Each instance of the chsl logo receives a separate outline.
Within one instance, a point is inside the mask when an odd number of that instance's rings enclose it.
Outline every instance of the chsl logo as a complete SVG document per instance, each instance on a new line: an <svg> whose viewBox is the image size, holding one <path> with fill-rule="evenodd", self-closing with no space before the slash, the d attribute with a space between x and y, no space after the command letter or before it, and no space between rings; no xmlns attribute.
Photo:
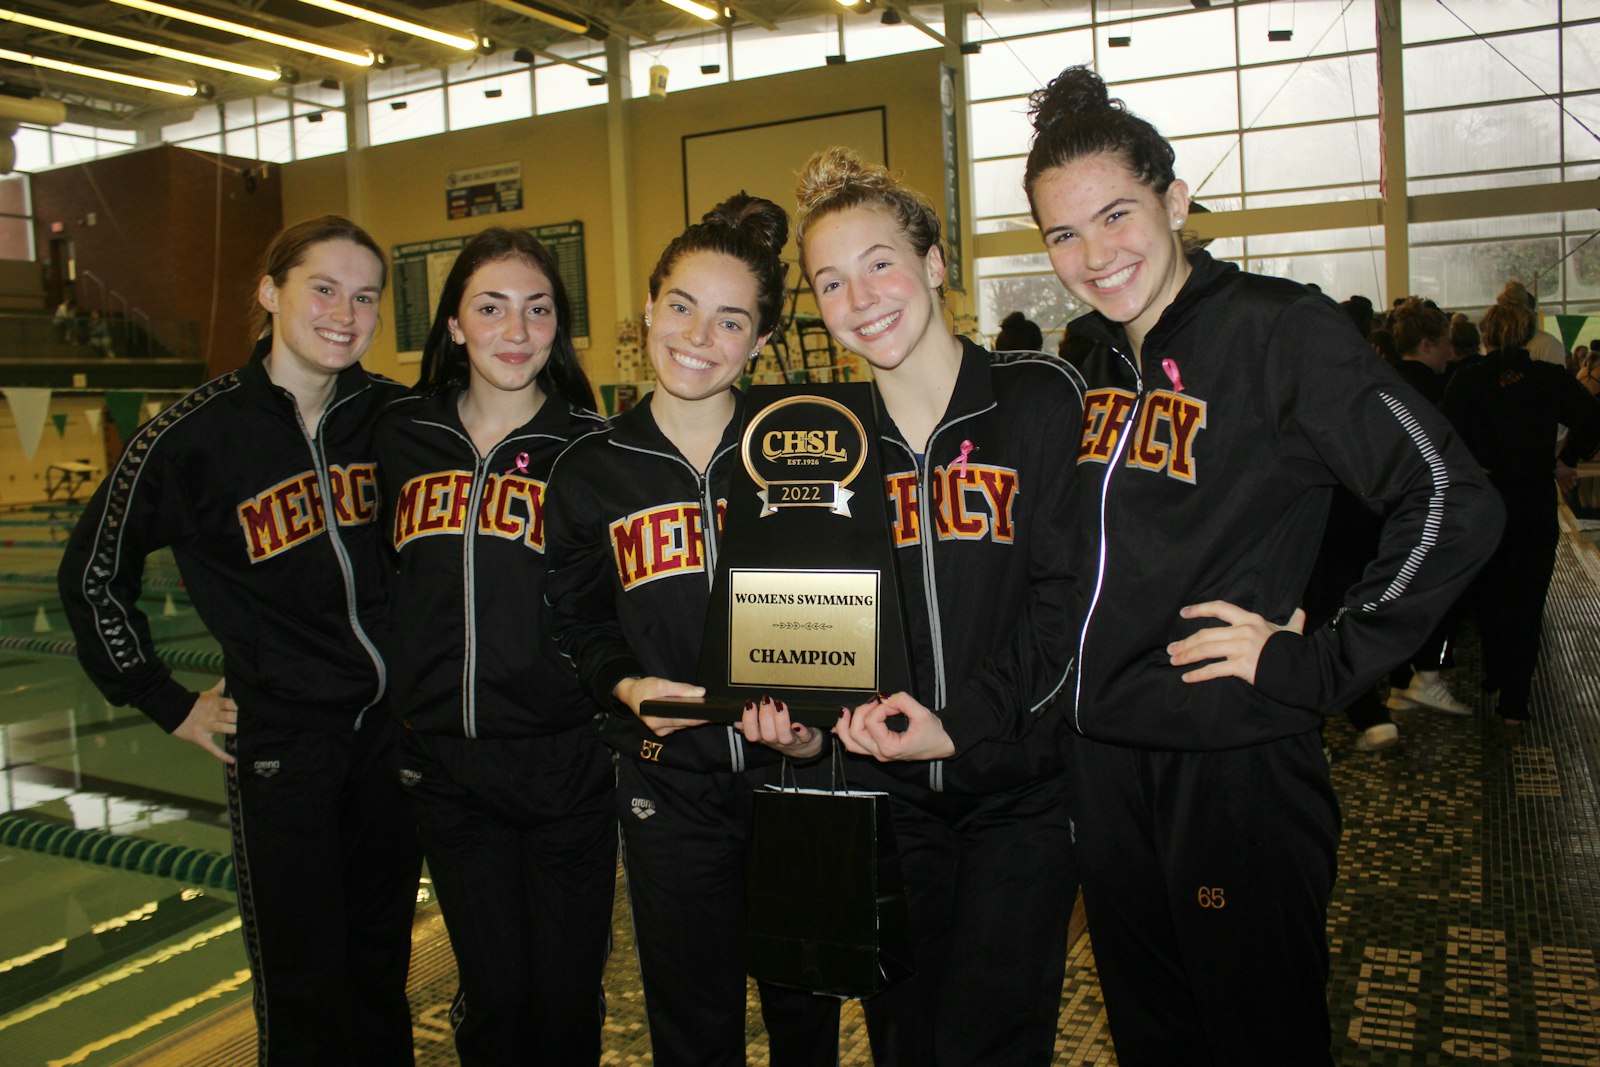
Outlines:
<svg viewBox="0 0 1600 1067"><path fill-rule="evenodd" d="M847 518L850 514L849 501L854 494L848 487L864 468L868 443L865 429L851 408L825 395L804 394L788 396L767 406L750 420L741 442L741 454L746 471L757 486L763 519L787 507L820 507Z"/></svg>

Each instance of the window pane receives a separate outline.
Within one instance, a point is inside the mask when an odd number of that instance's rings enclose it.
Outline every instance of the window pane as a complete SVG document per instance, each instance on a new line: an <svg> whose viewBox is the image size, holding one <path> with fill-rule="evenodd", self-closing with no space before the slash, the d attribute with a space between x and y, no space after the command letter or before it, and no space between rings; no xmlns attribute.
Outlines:
<svg viewBox="0 0 1600 1067"><path fill-rule="evenodd" d="M1233 67L1236 57L1233 13L1231 8L1219 8L1207 11L1195 11L1174 17L1103 26L1096 31L1099 44L1099 72L1108 82L1120 82L1153 76ZM1129 47L1110 47L1110 37L1132 37Z"/></svg>
<svg viewBox="0 0 1600 1067"><path fill-rule="evenodd" d="M1563 44L1562 63L1562 87L1565 92L1572 92L1600 88L1600 23L1570 27L1562 31Z"/></svg>
<svg viewBox="0 0 1600 1067"><path fill-rule="evenodd" d="M263 123L287 118L289 114L289 103L287 99L273 96L263 96L256 98L256 114L258 122Z"/></svg>
<svg viewBox="0 0 1600 1067"><path fill-rule="evenodd" d="M1357 0L1347 5L1341 0L1299 0L1292 4L1256 4L1238 7L1240 63L1248 65L1343 52L1372 50L1376 47L1375 30L1376 23L1372 0ZM1268 31L1291 29L1292 39L1286 42L1270 41Z"/></svg>
<svg viewBox="0 0 1600 1067"><path fill-rule="evenodd" d="M55 164L95 158L96 153L96 143L90 139L62 135L54 132L51 136L52 157Z"/></svg>
<svg viewBox="0 0 1600 1067"><path fill-rule="evenodd" d="M267 162L282 163L290 162L295 158L292 147L289 120L262 124L257 128L258 142L258 158Z"/></svg>
<svg viewBox="0 0 1600 1067"><path fill-rule="evenodd" d="M1318 189L1297 190L1289 193L1249 193L1245 198L1245 206L1249 208L1260 208L1290 205L1304 205L1379 198L1379 191L1376 183L1370 183Z"/></svg>
<svg viewBox="0 0 1600 1067"><path fill-rule="evenodd" d="M1003 4L985 5L981 19L969 21L969 36L986 38L992 34L1004 37L1076 26L1087 26L1090 21L1090 6L1085 3L1063 5L1057 0L1017 0ZM1060 65L1064 66L1077 60L1063 60ZM980 35L977 27L980 23L985 29Z"/></svg>
<svg viewBox="0 0 1600 1067"><path fill-rule="evenodd" d="M980 331L991 336L998 331L1000 321L1013 311L1020 310L1043 330L1059 332L1070 319L1082 313L1079 307L1067 293L1053 273L993 278L980 277L978 284Z"/></svg>
<svg viewBox="0 0 1600 1067"><path fill-rule="evenodd" d="M294 125L295 156L300 159L311 158L345 151L347 147L348 130L346 113L340 109L323 112L323 121L316 123L309 122L305 117L297 118Z"/></svg>
<svg viewBox="0 0 1600 1067"><path fill-rule="evenodd" d="M218 134L204 137L193 138L180 143L184 147L195 151L220 153L224 151L222 136Z"/></svg>
<svg viewBox="0 0 1600 1067"><path fill-rule="evenodd" d="M379 98L442 85L442 71L430 68L404 68L396 67L388 70L371 70L367 76L367 86L369 99L375 100Z"/></svg>
<svg viewBox="0 0 1600 1067"><path fill-rule="evenodd" d="M926 50L940 47L936 41L909 24L883 25L874 19L863 20L847 18L845 34L845 53L851 61Z"/></svg>
<svg viewBox="0 0 1600 1067"><path fill-rule="evenodd" d="M335 81L332 89L323 88L320 82L303 82L294 86L292 92L297 103L296 108L297 112L319 108L342 107L345 101L342 85Z"/></svg>
<svg viewBox="0 0 1600 1067"><path fill-rule="evenodd" d="M31 228L28 220L24 218L0 218L0 259L30 261L34 259Z"/></svg>
<svg viewBox="0 0 1600 1067"><path fill-rule="evenodd" d="M1403 9L1402 34L1404 43L1468 36L1553 23L1557 16L1557 0L1449 0L1448 4L1441 3L1405 4Z"/></svg>
<svg viewBox="0 0 1600 1067"><path fill-rule="evenodd" d="M1259 235L1249 237L1246 243L1250 256L1275 256L1302 253L1318 253L1324 251L1362 249L1376 247L1381 249L1383 242L1382 227L1373 226L1342 229Z"/></svg>
<svg viewBox="0 0 1600 1067"><path fill-rule="evenodd" d="M1430 114L1406 116L1406 155L1409 172L1420 176L1494 168L1548 164L1557 162L1557 122L1560 112L1552 101L1533 101L1528 103L1480 107Z"/></svg>
<svg viewBox="0 0 1600 1067"><path fill-rule="evenodd" d="M1304 284L1314 283L1333 300L1342 300L1353 294L1364 294L1380 300L1385 259L1383 251L1379 250L1293 256L1251 257L1246 261L1246 270L1266 275L1289 278Z"/></svg>
<svg viewBox="0 0 1600 1067"><path fill-rule="evenodd" d="M1415 244L1478 240L1501 237L1520 238L1559 231L1561 225L1559 212L1546 214L1482 218L1432 223L1419 223L1408 226L1409 241Z"/></svg>
<svg viewBox="0 0 1600 1067"><path fill-rule="evenodd" d="M516 72L454 85L448 88L450 125L452 129L462 129L533 116L531 73L523 69ZM497 97L486 96L486 92L499 92Z"/></svg>
<svg viewBox="0 0 1600 1067"><path fill-rule="evenodd" d="M11 215L29 215L28 194L29 188L27 179L19 175L9 177L0 177L0 213Z"/></svg>
<svg viewBox="0 0 1600 1067"><path fill-rule="evenodd" d="M1378 110L1376 57L1374 53L1326 60L1315 60L1295 65L1250 68L1240 71L1241 109L1246 127L1277 126L1331 119L1376 115Z"/></svg>
<svg viewBox="0 0 1600 1067"><path fill-rule="evenodd" d="M1234 135L1177 139L1172 142L1176 153L1175 174L1189 185L1192 197L1211 197L1237 195L1241 190L1238 138Z"/></svg>
<svg viewBox="0 0 1600 1067"><path fill-rule="evenodd" d="M1430 295L1443 307L1484 307L1493 303L1497 294L1508 279L1519 278L1528 284L1535 273L1553 264L1559 257L1560 240L1554 237L1515 242L1495 241L1413 248L1410 253L1411 287L1414 292ZM1546 274L1545 291L1555 287ZM1554 300L1553 296L1545 292L1545 299Z"/></svg>
<svg viewBox="0 0 1600 1067"><path fill-rule="evenodd" d="M372 144L376 145L431 135L444 132L444 91L436 89L403 97L368 104L368 118ZM403 101L408 107L395 111L390 104Z"/></svg>
<svg viewBox="0 0 1600 1067"><path fill-rule="evenodd" d="M981 162L974 164L973 197L973 210L977 217L1004 215L1027 215L1030 211L1021 185L1025 162L1021 156L1006 159Z"/></svg>
<svg viewBox="0 0 1600 1067"><path fill-rule="evenodd" d="M220 131L219 109L213 106L203 106L197 110L191 119L182 122L161 126L161 139L170 143Z"/></svg>
<svg viewBox="0 0 1600 1067"><path fill-rule="evenodd" d="M227 101L222 105L224 114L224 129L233 130L254 125L256 120L253 99Z"/></svg>
<svg viewBox="0 0 1600 1067"><path fill-rule="evenodd" d="M42 169L51 165L50 135L48 131L35 127L21 126L12 139L16 150L15 167L17 171L30 172Z"/></svg>
<svg viewBox="0 0 1600 1067"><path fill-rule="evenodd" d="M1565 98L1567 113L1562 116L1565 148L1565 161L1570 162L1600 159L1600 142L1595 135L1600 134L1600 96L1590 96L1574 97L1570 96Z"/></svg>
<svg viewBox="0 0 1600 1067"><path fill-rule="evenodd" d="M1555 31L1494 38L1492 44L1476 40L1405 49L1404 54L1405 108L1412 110L1526 97L1559 90L1560 68L1557 55L1558 39Z"/></svg>
<svg viewBox="0 0 1600 1067"><path fill-rule="evenodd" d="M1600 299L1600 238L1584 244L1584 238L1571 238L1567 243L1568 250L1571 254L1564 265L1565 275L1565 297L1569 302L1576 299L1593 300Z"/></svg>
<svg viewBox="0 0 1600 1067"><path fill-rule="evenodd" d="M733 76L737 79L756 78L790 71L820 67L825 64L825 56L836 51L838 42L833 18L819 18L783 23L783 33L772 33L754 26L734 30L733 59Z"/></svg>
<svg viewBox="0 0 1600 1067"><path fill-rule="evenodd" d="M241 130L228 131L225 135L225 154L252 159L257 158L256 128L252 126Z"/></svg>
<svg viewBox="0 0 1600 1067"><path fill-rule="evenodd" d="M974 232L980 234L1004 232L1012 232L1020 230L1032 230L1036 229L1030 216L1026 214L987 218L979 217L974 219L973 226Z"/></svg>
<svg viewBox="0 0 1600 1067"><path fill-rule="evenodd" d="M603 104L607 101L607 85L590 86L586 80L591 76L584 70L565 64L553 64L536 68L535 75L536 81L535 96L537 112L543 114ZM597 65L592 61L585 61L589 65L604 70L603 63Z"/></svg>
<svg viewBox="0 0 1600 1067"><path fill-rule="evenodd" d="M1251 191L1344 183L1356 183L1374 179L1379 175L1378 126L1376 119L1316 126L1251 132L1244 135L1245 184Z"/></svg>
<svg viewBox="0 0 1600 1067"><path fill-rule="evenodd" d="M1121 84L1112 89L1112 95L1123 99L1131 110L1151 123L1167 138L1237 129L1239 113L1237 88L1234 73L1228 72L1149 82Z"/></svg>
<svg viewBox="0 0 1600 1067"><path fill-rule="evenodd" d="M1027 101L1024 96L972 105L969 109L969 134L971 154L975 159L1028 152L1032 128L1026 113Z"/></svg>
<svg viewBox="0 0 1600 1067"><path fill-rule="evenodd" d="M1041 87L1067 66L1092 62L1094 41L1088 29L1003 42L985 42L982 52L966 58L968 98L976 100L1027 93Z"/></svg>
<svg viewBox="0 0 1600 1067"><path fill-rule="evenodd" d="M1556 182L1561 180L1559 170L1551 168L1504 172L1491 174L1456 176L1445 178L1412 180L1408 182L1408 194L1413 196L1432 193L1466 191Z"/></svg>

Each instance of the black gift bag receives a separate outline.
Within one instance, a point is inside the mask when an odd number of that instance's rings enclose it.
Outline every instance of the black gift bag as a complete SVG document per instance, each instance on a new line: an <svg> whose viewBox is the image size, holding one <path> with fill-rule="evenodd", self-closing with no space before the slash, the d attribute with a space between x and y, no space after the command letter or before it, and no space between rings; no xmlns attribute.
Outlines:
<svg viewBox="0 0 1600 1067"><path fill-rule="evenodd" d="M863 998L876 994L912 974L908 918L887 794L879 792L833 791L765 786L756 792L747 871L749 973L758 980L843 998Z"/></svg>

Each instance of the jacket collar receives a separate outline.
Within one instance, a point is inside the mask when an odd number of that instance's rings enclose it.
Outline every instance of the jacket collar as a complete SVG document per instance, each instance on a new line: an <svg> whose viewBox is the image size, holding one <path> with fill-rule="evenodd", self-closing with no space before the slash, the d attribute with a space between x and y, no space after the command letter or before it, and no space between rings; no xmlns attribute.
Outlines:
<svg viewBox="0 0 1600 1067"><path fill-rule="evenodd" d="M266 369L265 360L271 349L272 339L270 335L257 341L248 360L236 373L241 381L256 395L280 401L290 399L288 392L271 381ZM326 409L330 411L345 399L370 387L372 376L358 362L338 373L334 393Z"/></svg>
<svg viewBox="0 0 1600 1067"><path fill-rule="evenodd" d="M946 409L936 425L935 432L954 421L987 409L995 404L995 399L991 371L994 355L965 336L960 336L962 351L957 379ZM876 408L880 434L904 443L904 438L887 411L880 393L875 388Z"/></svg>
<svg viewBox="0 0 1600 1067"><path fill-rule="evenodd" d="M534 416L511 433L506 438L534 435L568 438L574 425L592 425L577 414L564 399L549 395ZM459 401L463 391L460 387L446 387L419 398L406 414L414 421L436 423L449 426L465 436L469 436L459 414Z"/></svg>
<svg viewBox="0 0 1600 1067"><path fill-rule="evenodd" d="M653 416L654 391L637 403L611 420L612 432L611 439L615 444L681 457L679 450L662 432ZM737 387L731 390L735 403L735 410L726 427L717 449L717 454L736 442L743 431L746 401L743 393Z"/></svg>

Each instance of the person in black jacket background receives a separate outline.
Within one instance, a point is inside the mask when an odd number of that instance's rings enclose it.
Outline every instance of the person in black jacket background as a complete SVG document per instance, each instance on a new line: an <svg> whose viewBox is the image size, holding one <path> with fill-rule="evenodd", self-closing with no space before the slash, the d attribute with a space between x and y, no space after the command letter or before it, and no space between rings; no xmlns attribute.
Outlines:
<svg viewBox="0 0 1600 1067"><path fill-rule="evenodd" d="M1501 518L1499 502L1442 417L1373 357L1336 304L1289 280L1259 277L1182 248L1189 190L1173 173L1174 150L1150 124L1126 111L1091 70L1075 66L1033 96L1035 134L1024 183L1056 276L1090 311L1068 329L1098 343L1079 363L1089 387L1077 458L1080 653L1063 710L1073 721L1066 748L1076 850L1097 963L1119 1061L1128 1067L1192 1062L1226 1066L1330 1064L1325 917L1335 871L1340 818L1318 729L1322 715L1345 705L1419 644L1480 567ZM1327 623L1306 634L1300 607L1335 484L1353 490L1386 516L1375 555Z"/></svg>
<svg viewBox="0 0 1600 1067"><path fill-rule="evenodd" d="M570 337L571 307L554 257L525 229L491 228L469 240L444 282L414 396L393 404L374 432L387 555L396 572L391 584L393 712L400 722L401 771L456 957L460 986L450 1013L459 1057L466 1066L524 1063L532 1050L550 1067L593 1067L599 1060L617 847L611 755L600 742L597 707L552 643L544 603L546 573L544 499L550 466L572 439L603 425Z"/></svg>
<svg viewBox="0 0 1600 1067"><path fill-rule="evenodd" d="M1485 661L1484 689L1499 692L1497 712L1513 726L1527 719L1530 687L1538 656L1542 615L1553 569L1559 535L1552 442L1561 423L1569 427L1560 458L1570 468L1589 457L1600 442L1600 406L1562 365L1533 359L1525 347L1535 332L1535 319L1524 303L1503 293L1480 323L1484 342L1491 349L1483 359L1464 366L1452 377L1441 406L1506 504L1507 523L1478 582L1477 614Z"/></svg>
<svg viewBox="0 0 1600 1067"><path fill-rule="evenodd" d="M139 429L76 525L60 566L60 591L85 670L109 700L136 706L176 737L193 743L224 762L243 928L252 975L260 1063L266 1065L412 1064L412 1035L405 985L421 854L396 781L385 664L379 652L385 588L379 558L372 427L384 404L402 394L400 385L364 372L358 362L374 337L386 269L379 245L350 220L330 215L286 228L267 250L256 295L266 322L251 362L202 386ZM170 545L198 613L225 654L225 680L197 695L176 682L153 648L147 619L137 606L146 555Z"/></svg>

